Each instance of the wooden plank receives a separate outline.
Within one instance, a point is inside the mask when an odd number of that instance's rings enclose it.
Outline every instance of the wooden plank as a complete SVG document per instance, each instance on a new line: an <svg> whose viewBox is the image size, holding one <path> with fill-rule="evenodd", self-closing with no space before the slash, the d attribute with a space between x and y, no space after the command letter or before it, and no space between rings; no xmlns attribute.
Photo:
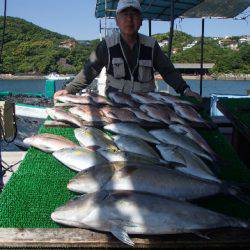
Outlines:
<svg viewBox="0 0 250 250"><path fill-rule="evenodd" d="M126 245L120 242L110 234L99 233L92 231L83 229L71 228L67 228L53 229L49 228L43 229L27 229L5 228L0 228L0 247L16 247L57 248L74 247L89 248L126 247ZM140 248L142 247L147 248L157 247L162 248L195 248L199 247L212 248L228 248L241 247L250 248L250 229L217 229L215 230L205 231L204 234L210 239L205 239L192 234L169 235L144 237L131 237L135 243L135 247Z"/></svg>

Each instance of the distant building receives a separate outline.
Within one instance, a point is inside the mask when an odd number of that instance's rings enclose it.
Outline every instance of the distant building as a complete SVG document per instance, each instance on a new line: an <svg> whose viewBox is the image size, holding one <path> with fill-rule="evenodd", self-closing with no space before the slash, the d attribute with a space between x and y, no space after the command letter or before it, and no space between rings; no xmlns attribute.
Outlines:
<svg viewBox="0 0 250 250"><path fill-rule="evenodd" d="M161 40L163 41L159 42L159 46L162 47L168 46L168 42L169 44L168 40Z"/></svg>
<svg viewBox="0 0 250 250"><path fill-rule="evenodd" d="M231 49L234 50L238 50L238 43L232 43L226 46L226 47Z"/></svg>
<svg viewBox="0 0 250 250"><path fill-rule="evenodd" d="M250 36L245 36L247 37L243 37L239 39L239 44L246 43L250 44Z"/></svg>
<svg viewBox="0 0 250 250"><path fill-rule="evenodd" d="M196 45L198 41L196 40L192 42L193 43L187 44L187 45L183 47L183 51L184 51L191 48Z"/></svg>
<svg viewBox="0 0 250 250"><path fill-rule="evenodd" d="M77 43L75 42L77 41L70 39L68 39L64 41L59 44L59 47L62 48L71 49L75 48Z"/></svg>

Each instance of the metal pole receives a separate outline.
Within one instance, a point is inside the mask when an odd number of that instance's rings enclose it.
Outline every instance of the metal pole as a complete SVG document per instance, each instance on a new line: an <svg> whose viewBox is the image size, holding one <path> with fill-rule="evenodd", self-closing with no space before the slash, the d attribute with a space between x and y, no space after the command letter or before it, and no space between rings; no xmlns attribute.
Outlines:
<svg viewBox="0 0 250 250"><path fill-rule="evenodd" d="M152 35L151 30L151 19L148 20L149 28L149 36L151 36Z"/></svg>
<svg viewBox="0 0 250 250"><path fill-rule="evenodd" d="M174 12L175 8L175 0L171 0L171 18L170 22L171 20L170 26L169 41L168 51L168 55L169 59L171 57L172 47L173 37L174 29L175 11Z"/></svg>
<svg viewBox="0 0 250 250"><path fill-rule="evenodd" d="M204 74L203 69L204 53L204 34L205 20L206 19L202 18L202 27L201 42L201 51L200 66L200 96L202 96L202 90L203 74Z"/></svg>
<svg viewBox="0 0 250 250"><path fill-rule="evenodd" d="M4 175L3 170L1 155L1 146L2 142L1 135L1 130L0 133L0 193L2 191L3 185L3 173Z"/></svg>

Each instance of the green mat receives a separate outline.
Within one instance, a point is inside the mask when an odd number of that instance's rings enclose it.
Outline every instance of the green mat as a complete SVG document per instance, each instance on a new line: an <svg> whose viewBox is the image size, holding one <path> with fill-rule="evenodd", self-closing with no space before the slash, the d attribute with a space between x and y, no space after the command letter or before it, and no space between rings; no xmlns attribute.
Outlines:
<svg viewBox="0 0 250 250"><path fill-rule="evenodd" d="M72 192L68 191L66 187L68 182L76 173L57 161L51 154L43 152L34 148L30 148L24 160L21 164L17 172L13 174L3 191L0 197L0 227L11 228L57 228L61 226L53 222L50 218L51 213L59 206L65 203L71 198L76 195ZM250 182L250 172L239 160L235 152L222 135L216 131L208 131L200 128L199 132L204 136L215 151L227 161L226 165L221 166L220 177L226 180L242 182ZM217 196L200 201L199 200L198 204L211 209L233 216L248 219L250 219L250 207L232 197ZM74 137L72 128L47 128L42 127L39 133L52 133L62 135L76 142Z"/></svg>

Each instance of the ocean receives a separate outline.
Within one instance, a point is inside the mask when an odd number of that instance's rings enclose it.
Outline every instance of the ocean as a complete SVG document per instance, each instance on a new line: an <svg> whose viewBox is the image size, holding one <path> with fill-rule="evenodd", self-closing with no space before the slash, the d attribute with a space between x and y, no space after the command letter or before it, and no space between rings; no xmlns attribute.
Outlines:
<svg viewBox="0 0 250 250"><path fill-rule="evenodd" d="M228 94L243 95L247 95L247 91L250 91L250 81L223 80L203 80L203 97L208 97L212 94ZM4 92L6 91L13 92L28 93L45 94L45 86L46 80L0 80L0 92ZM193 91L199 92L199 80L187 80L187 82ZM55 89L57 90L61 89L64 84L65 84L66 80L58 80L55 85ZM167 84L163 81L158 81L159 90L167 90ZM169 89L171 94L177 94L171 87Z"/></svg>

